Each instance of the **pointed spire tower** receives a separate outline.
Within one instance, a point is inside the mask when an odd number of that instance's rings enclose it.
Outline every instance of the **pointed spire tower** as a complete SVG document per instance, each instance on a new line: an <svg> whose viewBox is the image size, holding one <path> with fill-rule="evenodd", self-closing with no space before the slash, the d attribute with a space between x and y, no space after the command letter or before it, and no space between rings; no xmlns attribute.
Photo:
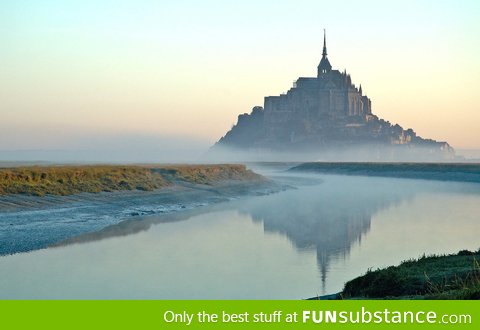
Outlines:
<svg viewBox="0 0 480 330"><path fill-rule="evenodd" d="M324 28L324 40L322 56L320 63L317 68L318 70L318 77L322 76L321 75L331 71L332 67L327 57L326 38L326 33Z"/></svg>
<svg viewBox="0 0 480 330"><path fill-rule="evenodd" d="M326 31L324 28L324 39L323 48L322 57L325 58L327 57L326 39Z"/></svg>

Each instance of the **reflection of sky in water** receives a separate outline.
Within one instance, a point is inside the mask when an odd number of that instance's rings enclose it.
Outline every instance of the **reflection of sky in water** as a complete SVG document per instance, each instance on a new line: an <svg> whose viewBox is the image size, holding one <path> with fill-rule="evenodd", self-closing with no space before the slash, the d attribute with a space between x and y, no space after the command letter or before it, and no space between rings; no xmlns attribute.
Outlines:
<svg viewBox="0 0 480 330"><path fill-rule="evenodd" d="M170 218L151 217L110 227L99 233L80 237L76 241L89 241L89 244L72 244L61 247L0 258L0 298L162 298L166 299L237 298L293 299L306 298L318 294L338 292L346 281L365 272L369 268L385 266L426 253L449 253L464 249L477 249L480 245L478 240L480 205L480 191L478 185L378 178L325 176L323 184L304 187L269 196L255 197L214 207L209 211L194 215L175 215Z"/></svg>

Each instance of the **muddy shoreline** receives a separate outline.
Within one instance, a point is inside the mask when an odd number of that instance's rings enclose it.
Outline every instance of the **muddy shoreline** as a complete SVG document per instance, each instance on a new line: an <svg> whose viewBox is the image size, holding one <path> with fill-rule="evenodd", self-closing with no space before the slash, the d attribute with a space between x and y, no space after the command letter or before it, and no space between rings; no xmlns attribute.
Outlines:
<svg viewBox="0 0 480 330"><path fill-rule="evenodd" d="M86 193L64 196L52 196L48 195L43 197L23 195L10 195L0 196L0 256L46 248L77 236L96 232L110 226L115 225L127 220L135 221L146 216L165 214L180 213L247 196L264 195L274 193L287 188L271 180L246 181L224 180L213 185L195 184L179 182L174 185L152 191L123 191L92 193Z"/></svg>

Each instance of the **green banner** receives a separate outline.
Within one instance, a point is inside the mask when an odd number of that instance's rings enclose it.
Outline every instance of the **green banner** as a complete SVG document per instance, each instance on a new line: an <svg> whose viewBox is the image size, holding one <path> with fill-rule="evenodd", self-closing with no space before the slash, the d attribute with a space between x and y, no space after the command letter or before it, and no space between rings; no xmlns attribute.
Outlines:
<svg viewBox="0 0 480 330"><path fill-rule="evenodd" d="M372 329L480 329L480 301L361 301L356 301L0 301L0 308L2 317L1 324L3 329L228 329Z"/></svg>

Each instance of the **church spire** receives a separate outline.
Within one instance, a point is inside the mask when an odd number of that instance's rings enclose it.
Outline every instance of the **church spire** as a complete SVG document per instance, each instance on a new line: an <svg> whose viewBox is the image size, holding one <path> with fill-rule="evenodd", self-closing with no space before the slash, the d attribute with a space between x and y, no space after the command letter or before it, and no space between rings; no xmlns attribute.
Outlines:
<svg viewBox="0 0 480 330"><path fill-rule="evenodd" d="M322 56L324 59L327 55L326 40L326 32L324 28L324 35L323 50Z"/></svg>
<svg viewBox="0 0 480 330"><path fill-rule="evenodd" d="M326 32L324 28L324 40L322 56L320 63L317 68L318 72L318 75L316 76L320 77L322 74L327 73L331 71L332 67L327 57L326 38Z"/></svg>

